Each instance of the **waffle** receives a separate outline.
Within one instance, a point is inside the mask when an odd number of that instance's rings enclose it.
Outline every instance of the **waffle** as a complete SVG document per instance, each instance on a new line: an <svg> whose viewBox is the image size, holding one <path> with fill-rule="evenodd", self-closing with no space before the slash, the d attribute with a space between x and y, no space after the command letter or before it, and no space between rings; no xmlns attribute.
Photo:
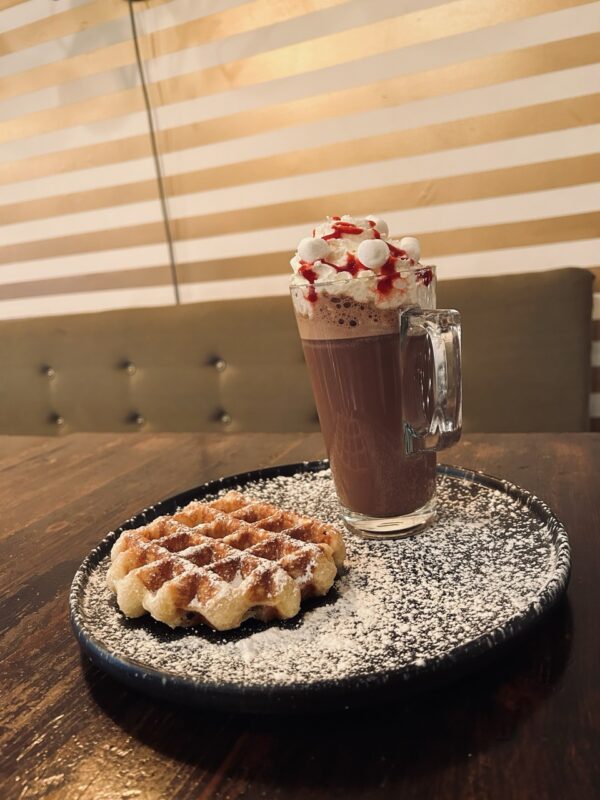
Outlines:
<svg viewBox="0 0 600 800"><path fill-rule="evenodd" d="M276 618L289 618L298 613L302 599L327 593L345 556L344 541L336 528L262 502L253 501L237 491L231 491L213 502L194 501L171 516L161 516L146 526L123 532L112 548L111 555L112 562L107 575L108 586L116 595L119 607L127 617L138 617L147 612L156 619L172 627L204 623L218 630L233 629L250 617L266 621Z"/></svg>

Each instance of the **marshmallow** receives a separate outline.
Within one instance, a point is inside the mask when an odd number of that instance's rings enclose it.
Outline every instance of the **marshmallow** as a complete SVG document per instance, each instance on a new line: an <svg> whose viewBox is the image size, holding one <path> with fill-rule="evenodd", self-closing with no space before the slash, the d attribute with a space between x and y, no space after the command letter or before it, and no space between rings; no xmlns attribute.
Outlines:
<svg viewBox="0 0 600 800"><path fill-rule="evenodd" d="M419 239L412 237L403 237L399 243L400 248L405 251L410 258L419 263L421 253Z"/></svg>
<svg viewBox="0 0 600 800"><path fill-rule="evenodd" d="M320 259L322 259L329 253L329 246L327 242L321 238L316 238L306 237L301 240L298 246L298 255L301 260L305 262L312 263Z"/></svg>
<svg viewBox="0 0 600 800"><path fill-rule="evenodd" d="M361 242L357 250L356 254L361 264L371 269L376 269L381 267L388 261L390 253L388 246L385 241L378 239L369 239Z"/></svg>
<svg viewBox="0 0 600 800"><path fill-rule="evenodd" d="M373 216L366 218L375 224L375 228L381 235L385 236L389 236L389 229L387 223L383 219Z"/></svg>

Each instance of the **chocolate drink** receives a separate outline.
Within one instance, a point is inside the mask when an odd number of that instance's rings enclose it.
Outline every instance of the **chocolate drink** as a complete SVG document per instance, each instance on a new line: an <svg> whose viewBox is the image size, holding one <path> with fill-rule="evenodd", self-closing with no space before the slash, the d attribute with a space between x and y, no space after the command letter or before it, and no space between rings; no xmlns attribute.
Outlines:
<svg viewBox="0 0 600 800"><path fill-rule="evenodd" d="M412 513L426 504L433 496L435 489L436 454L431 452L406 455L404 442L407 417L413 423L422 421L426 416L431 375L430 349L426 336L408 337L401 351L399 332L387 332L380 335L354 336L333 339L301 338L310 374L322 431L331 463L338 494L343 505L354 512L375 517L391 517Z"/></svg>
<svg viewBox="0 0 600 800"><path fill-rule="evenodd" d="M415 237L390 238L387 222L378 217L333 216L318 224L300 242L290 262L293 271L290 292L338 497L342 505L342 519L352 531L370 538L396 538L420 531L435 518L436 453L458 440L462 416L460 378L460 316L452 309L435 309L436 268L420 263L420 244Z"/></svg>

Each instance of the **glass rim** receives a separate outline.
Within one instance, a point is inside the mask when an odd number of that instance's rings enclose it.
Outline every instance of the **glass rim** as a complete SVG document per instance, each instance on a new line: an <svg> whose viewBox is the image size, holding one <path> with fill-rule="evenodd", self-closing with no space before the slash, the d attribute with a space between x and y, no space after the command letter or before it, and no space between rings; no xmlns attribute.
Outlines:
<svg viewBox="0 0 600 800"><path fill-rule="evenodd" d="M338 286L347 282L334 279L323 280L318 279L313 283L308 282L305 284L293 284L290 282L289 287L290 291L297 290L304 290L310 286L317 290L328 287L334 286ZM429 264L416 267L408 267L396 271L395 275L404 275L413 273L418 274L428 270L432 271L435 278L437 278L436 269L436 265ZM370 281L374 279L380 279L388 276L378 276L373 272L367 275L353 277L352 280L359 281ZM290 278L291 281L298 273L293 273Z"/></svg>

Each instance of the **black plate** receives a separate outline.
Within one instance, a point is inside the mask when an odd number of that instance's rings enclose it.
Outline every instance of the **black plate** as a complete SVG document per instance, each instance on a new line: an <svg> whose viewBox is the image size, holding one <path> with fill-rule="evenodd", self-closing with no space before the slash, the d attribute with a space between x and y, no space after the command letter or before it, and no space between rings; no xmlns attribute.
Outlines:
<svg viewBox="0 0 600 800"><path fill-rule="evenodd" d="M409 688L413 690L451 679L493 654L505 643L526 632L565 593L570 571L570 548L564 526L541 500L511 483L456 467L438 465L439 519L427 531L409 539L386 542L365 541L346 532L349 563L326 598L310 602L294 620L268 625L249 620L239 630L220 634L201 627L173 631L147 617L136 620L125 620L104 584L111 546L122 531L143 525L190 502L240 486L251 495L330 521L338 521L335 495L326 460L265 469L211 481L146 509L109 534L88 556L75 575L70 594L71 622L82 649L97 666L128 685L150 694L201 707L265 713L294 710L319 710L356 705Z"/></svg>

